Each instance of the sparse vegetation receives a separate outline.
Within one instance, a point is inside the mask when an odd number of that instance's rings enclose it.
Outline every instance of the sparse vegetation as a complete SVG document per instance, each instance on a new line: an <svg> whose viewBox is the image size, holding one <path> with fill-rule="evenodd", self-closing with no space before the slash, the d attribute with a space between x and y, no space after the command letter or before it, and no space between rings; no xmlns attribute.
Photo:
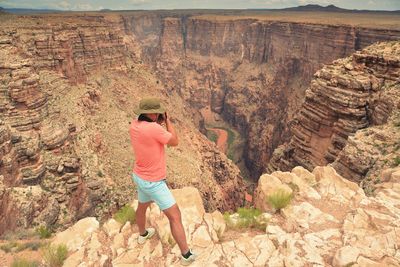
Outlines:
<svg viewBox="0 0 400 267"><path fill-rule="evenodd" d="M43 257L45 262L47 266L52 267L61 267L66 258L67 258L68 252L66 245L61 245L55 246L51 245L47 245L47 246L43 248Z"/></svg>
<svg viewBox="0 0 400 267"><path fill-rule="evenodd" d="M7 253L14 252L19 252L25 250L31 250L35 251L39 249L43 245L41 242L33 241L31 242L21 243L15 242L11 242L4 244L0 246L0 249Z"/></svg>
<svg viewBox="0 0 400 267"><path fill-rule="evenodd" d="M18 245L18 243L16 242L11 242L4 244L0 246L0 249L7 253L9 253L14 249L12 248L16 248Z"/></svg>
<svg viewBox="0 0 400 267"><path fill-rule="evenodd" d="M400 156L396 156L393 160L393 166L396 167L400 165Z"/></svg>
<svg viewBox="0 0 400 267"><path fill-rule="evenodd" d="M246 228L265 229L266 225L266 221L258 220L258 217L263 213L259 210L254 208L238 208L237 213L236 213L232 215L227 212L224 213L224 219L227 224L228 227L234 229L239 228Z"/></svg>
<svg viewBox="0 0 400 267"><path fill-rule="evenodd" d="M98 170L97 175L97 176L102 177L104 177L104 173L100 170Z"/></svg>
<svg viewBox="0 0 400 267"><path fill-rule="evenodd" d="M218 136L215 132L211 130L207 130L207 134L206 134L208 139L211 141L215 143L217 142Z"/></svg>
<svg viewBox="0 0 400 267"><path fill-rule="evenodd" d="M18 229L14 231L6 231L1 237L1 239L12 241L15 240L20 240L29 239L33 238L37 236L37 232L33 229Z"/></svg>
<svg viewBox="0 0 400 267"><path fill-rule="evenodd" d="M40 227L36 229L36 231L41 239L46 239L51 237L52 233L51 229L47 228L47 227L42 225L41 227L40 225Z"/></svg>
<svg viewBox="0 0 400 267"><path fill-rule="evenodd" d="M288 205L291 201L293 197L293 194L286 191L282 189L280 189L268 196L267 201L272 207L276 212L279 212Z"/></svg>
<svg viewBox="0 0 400 267"><path fill-rule="evenodd" d="M118 211L117 212L114 216L114 219L118 222L124 225L127 221L129 221L134 224L136 216L135 211L131 206L127 205L126 205Z"/></svg>
<svg viewBox="0 0 400 267"><path fill-rule="evenodd" d="M31 261L24 259L14 259L14 260L11 265L11 267L35 267L39 266L39 263L36 261Z"/></svg>
<svg viewBox="0 0 400 267"><path fill-rule="evenodd" d="M172 236L169 236L168 239L168 244L169 244L171 248L175 246L176 242Z"/></svg>

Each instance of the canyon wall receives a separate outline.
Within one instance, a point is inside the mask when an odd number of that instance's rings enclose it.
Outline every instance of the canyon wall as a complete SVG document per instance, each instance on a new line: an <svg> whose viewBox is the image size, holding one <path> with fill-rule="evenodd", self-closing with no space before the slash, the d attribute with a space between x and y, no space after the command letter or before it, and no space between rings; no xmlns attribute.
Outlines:
<svg viewBox="0 0 400 267"><path fill-rule="evenodd" d="M171 116L179 129L182 148L168 150L168 177L171 187L193 184L202 192L205 207L210 210L217 209L224 210L235 209L243 198L244 185L238 169L211 143L197 130L192 121L183 118L185 107L179 97L170 100L163 85L153 74L151 68L141 63L139 43L130 35L126 35L123 21L119 15L96 15L83 16L71 15L10 16L1 17L0 44L0 186L1 207L0 234L7 230L39 224L66 226L76 220L91 215L105 217L134 198L135 189L129 176L134 158L130 146L128 131L130 121L134 118L133 110L143 96L159 96L171 112Z"/></svg>
<svg viewBox="0 0 400 267"><path fill-rule="evenodd" d="M325 64L349 55L359 49L378 41L387 40L399 40L400 31L358 27L342 25L312 24L293 22L263 21L263 19L196 16L143 15L124 18L126 28L139 40L143 38L142 47L142 58L149 61L167 86L169 92L177 92L195 110L209 109L221 115L225 120L238 129L247 141L244 157L254 177L258 177L266 167L275 148L289 139L291 134L286 126L300 107L305 94L314 73ZM201 129L202 122L200 117L198 125Z"/></svg>
<svg viewBox="0 0 400 267"><path fill-rule="evenodd" d="M293 136L288 144L277 149L270 163L270 170L279 169L286 170L298 165L302 165L309 169L333 163L333 167L343 176L354 181L359 182L370 176L376 180L381 170L392 165L392 161L399 156L398 132L397 125L399 118L400 100L399 93L400 85L399 81L400 73L400 42L388 42L375 44L347 58L338 60L316 72L315 76L306 92L305 100L291 124Z"/></svg>

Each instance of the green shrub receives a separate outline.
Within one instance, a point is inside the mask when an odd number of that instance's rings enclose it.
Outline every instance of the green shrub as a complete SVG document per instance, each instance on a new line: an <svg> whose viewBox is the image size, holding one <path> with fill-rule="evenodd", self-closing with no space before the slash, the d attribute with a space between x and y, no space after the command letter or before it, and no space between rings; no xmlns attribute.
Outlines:
<svg viewBox="0 0 400 267"><path fill-rule="evenodd" d="M131 206L127 205L126 205L118 211L117 212L114 216L114 219L123 225L128 221L132 222L131 223L131 224L135 222L135 220L136 216L135 211Z"/></svg>
<svg viewBox="0 0 400 267"><path fill-rule="evenodd" d="M207 130L207 134L206 134L208 139L213 142L216 143L218 139L218 135L213 131L211 130Z"/></svg>
<svg viewBox="0 0 400 267"><path fill-rule="evenodd" d="M22 243L12 242L7 243L0 246L0 249L6 252L7 253L14 252L18 252L29 249L30 250L36 251L37 250L42 246L42 243L33 241L33 242Z"/></svg>
<svg viewBox="0 0 400 267"><path fill-rule="evenodd" d="M264 229L266 226L266 222L264 222L260 220L258 220L258 217L263 213L259 210L254 208L238 208L237 213L232 216L228 213L226 211L223 215L228 227L235 229L236 228L251 228Z"/></svg>
<svg viewBox="0 0 400 267"><path fill-rule="evenodd" d="M0 249L7 253L11 253L10 252L19 245L18 244L17 242L11 242L4 244L0 246Z"/></svg>
<svg viewBox="0 0 400 267"><path fill-rule="evenodd" d="M39 263L35 261L29 261L25 259L14 259L14 260L11 265L11 267L38 267L39 265Z"/></svg>
<svg viewBox="0 0 400 267"><path fill-rule="evenodd" d="M291 201L293 196L292 193L290 193L282 189L280 189L268 196L267 201L272 207L275 211L279 212L281 209L286 207Z"/></svg>
<svg viewBox="0 0 400 267"><path fill-rule="evenodd" d="M46 239L51 237L52 233L52 231L48 228L47 227L42 225L41 227L40 225L40 227L36 229L36 231L40 237L42 239Z"/></svg>
<svg viewBox="0 0 400 267"><path fill-rule="evenodd" d="M43 253L43 257L46 264L46 266L53 267L61 267L66 258L67 258L68 252L66 245L59 245L57 246L49 245L45 247L44 247L42 251Z"/></svg>

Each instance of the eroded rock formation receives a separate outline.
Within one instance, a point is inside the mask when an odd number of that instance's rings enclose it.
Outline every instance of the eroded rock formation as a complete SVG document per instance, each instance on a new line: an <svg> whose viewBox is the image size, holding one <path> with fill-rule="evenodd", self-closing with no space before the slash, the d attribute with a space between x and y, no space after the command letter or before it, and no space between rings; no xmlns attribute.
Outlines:
<svg viewBox="0 0 400 267"><path fill-rule="evenodd" d="M400 88L400 42L390 42L373 45L359 52L348 58L337 60L332 64L325 67L316 73L310 87L306 92L306 98L296 117L291 123L291 128L293 136L288 144L276 150L270 165L271 170L278 169L287 170L297 165L301 165L311 169L316 166L331 163L343 175L347 178L359 182L367 176L369 171L384 161L390 161L398 155L396 122L398 118L400 98L398 93ZM387 158L380 151L378 143L374 144L375 138L380 139L392 153L392 158ZM367 133L364 138L359 138L364 134L360 132L347 143L348 138L361 129Z"/></svg>

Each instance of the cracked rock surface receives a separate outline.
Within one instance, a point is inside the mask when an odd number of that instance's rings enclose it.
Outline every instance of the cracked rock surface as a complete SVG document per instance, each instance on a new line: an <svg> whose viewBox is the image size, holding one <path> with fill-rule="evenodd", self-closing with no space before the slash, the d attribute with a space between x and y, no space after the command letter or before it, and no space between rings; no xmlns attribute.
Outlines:
<svg viewBox="0 0 400 267"><path fill-rule="evenodd" d="M278 172L270 175L285 184L296 184L299 189L295 191L293 202L279 214L271 214L269 223L263 231L257 231L249 229L233 230L228 229L220 212L205 213L199 192L195 188L187 187L172 191L181 210L184 227L189 243L200 256L191 266L382 266L400 266L400 197L400 188L398 182L398 170L392 170L386 182L379 186L376 197L367 197L360 187L342 177L331 167L316 167L312 173L301 167L297 167L291 172ZM71 254L63 266L179 266L180 251L171 236L167 219L153 203L148 213L148 225L155 227L158 234L143 245L138 245L136 240L138 236L137 227L128 223L121 225L112 219L100 227L95 218L87 218L80 221L73 227L57 235L52 243L66 243ZM266 188L275 187L277 182L260 179L258 187L257 200L263 202L270 193ZM314 190L312 196L306 192ZM264 212L269 209L262 206ZM132 205L137 206L136 200Z"/></svg>

